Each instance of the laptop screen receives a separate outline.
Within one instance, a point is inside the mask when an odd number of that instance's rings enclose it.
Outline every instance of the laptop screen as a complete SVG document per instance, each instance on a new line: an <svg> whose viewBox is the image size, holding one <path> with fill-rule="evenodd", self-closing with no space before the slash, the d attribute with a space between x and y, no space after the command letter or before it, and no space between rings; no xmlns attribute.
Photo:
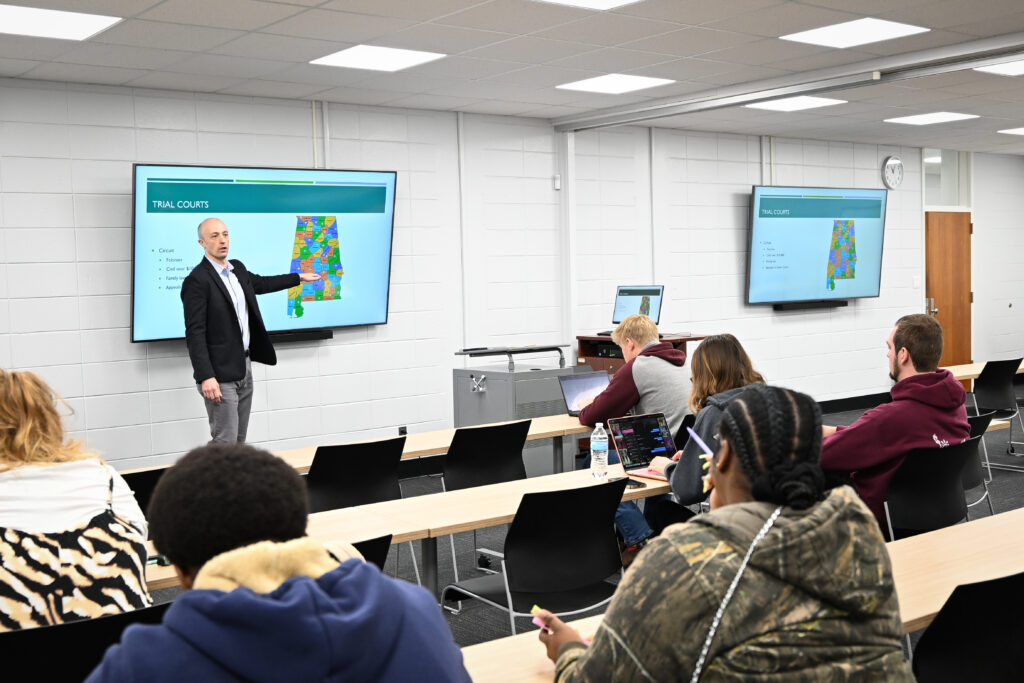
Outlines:
<svg viewBox="0 0 1024 683"><path fill-rule="evenodd" d="M619 286L617 290L612 322L614 324L618 324L626 317L633 314L640 314L648 316L657 324L659 323L663 292L664 287L660 285L652 285L650 286Z"/></svg>
<svg viewBox="0 0 1024 683"><path fill-rule="evenodd" d="M609 385L609 376L605 371L558 376L567 410L572 413L577 413L582 409L579 405L580 401L588 398L593 399Z"/></svg>
<svg viewBox="0 0 1024 683"><path fill-rule="evenodd" d="M625 469L645 467L657 456L672 457L676 451L672 436L663 413L655 413L613 419L609 420L610 437Z"/></svg>

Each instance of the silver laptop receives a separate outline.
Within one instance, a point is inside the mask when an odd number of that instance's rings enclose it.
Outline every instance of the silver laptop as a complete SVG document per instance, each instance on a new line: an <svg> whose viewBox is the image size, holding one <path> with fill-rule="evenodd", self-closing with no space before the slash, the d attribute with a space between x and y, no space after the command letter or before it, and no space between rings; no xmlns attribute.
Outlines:
<svg viewBox="0 0 1024 683"><path fill-rule="evenodd" d="M569 375L562 375L558 377L565 404L569 415L577 417L582 409L580 402L588 398L592 400L603 391L609 385L609 375L605 372L592 372Z"/></svg>

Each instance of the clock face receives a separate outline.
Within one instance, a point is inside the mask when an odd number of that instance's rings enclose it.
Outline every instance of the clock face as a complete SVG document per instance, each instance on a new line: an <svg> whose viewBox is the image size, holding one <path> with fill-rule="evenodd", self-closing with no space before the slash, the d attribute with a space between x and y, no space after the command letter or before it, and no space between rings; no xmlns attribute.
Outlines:
<svg viewBox="0 0 1024 683"><path fill-rule="evenodd" d="M884 160L882 170L882 178L883 182L887 188L894 189L902 183L904 176L904 168L902 160L898 157L894 156L890 156Z"/></svg>

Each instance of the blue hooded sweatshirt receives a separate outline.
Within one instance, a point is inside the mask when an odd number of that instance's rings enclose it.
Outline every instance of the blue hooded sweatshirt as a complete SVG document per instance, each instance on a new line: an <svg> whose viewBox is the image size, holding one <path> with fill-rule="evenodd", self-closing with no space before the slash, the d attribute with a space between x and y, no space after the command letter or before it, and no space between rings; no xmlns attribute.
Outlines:
<svg viewBox="0 0 1024 683"><path fill-rule="evenodd" d="M308 682L317 681L469 681L460 652L434 598L423 588L382 575L374 565L351 559L316 578L292 575L271 592L261 594L242 586L228 592L206 589L186 591L175 600L160 625L128 627L119 644L111 647L87 682L165 681L216 682L225 681Z"/></svg>

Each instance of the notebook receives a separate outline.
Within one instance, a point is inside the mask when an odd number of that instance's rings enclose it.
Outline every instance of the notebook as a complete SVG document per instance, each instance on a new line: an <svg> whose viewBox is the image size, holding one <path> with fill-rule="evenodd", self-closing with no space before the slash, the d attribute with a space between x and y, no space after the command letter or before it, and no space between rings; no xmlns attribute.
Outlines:
<svg viewBox="0 0 1024 683"><path fill-rule="evenodd" d="M578 416L581 410L580 401L588 398L593 399L603 391L609 384L609 375L605 372L591 372L569 375L562 375L558 377L565 404L569 415Z"/></svg>
<svg viewBox="0 0 1024 683"><path fill-rule="evenodd" d="M654 413L609 419L608 424L610 438L625 470L630 475L655 479L666 480L665 476L659 472L649 468L650 462L656 457L661 456L671 458L677 450L664 413Z"/></svg>

